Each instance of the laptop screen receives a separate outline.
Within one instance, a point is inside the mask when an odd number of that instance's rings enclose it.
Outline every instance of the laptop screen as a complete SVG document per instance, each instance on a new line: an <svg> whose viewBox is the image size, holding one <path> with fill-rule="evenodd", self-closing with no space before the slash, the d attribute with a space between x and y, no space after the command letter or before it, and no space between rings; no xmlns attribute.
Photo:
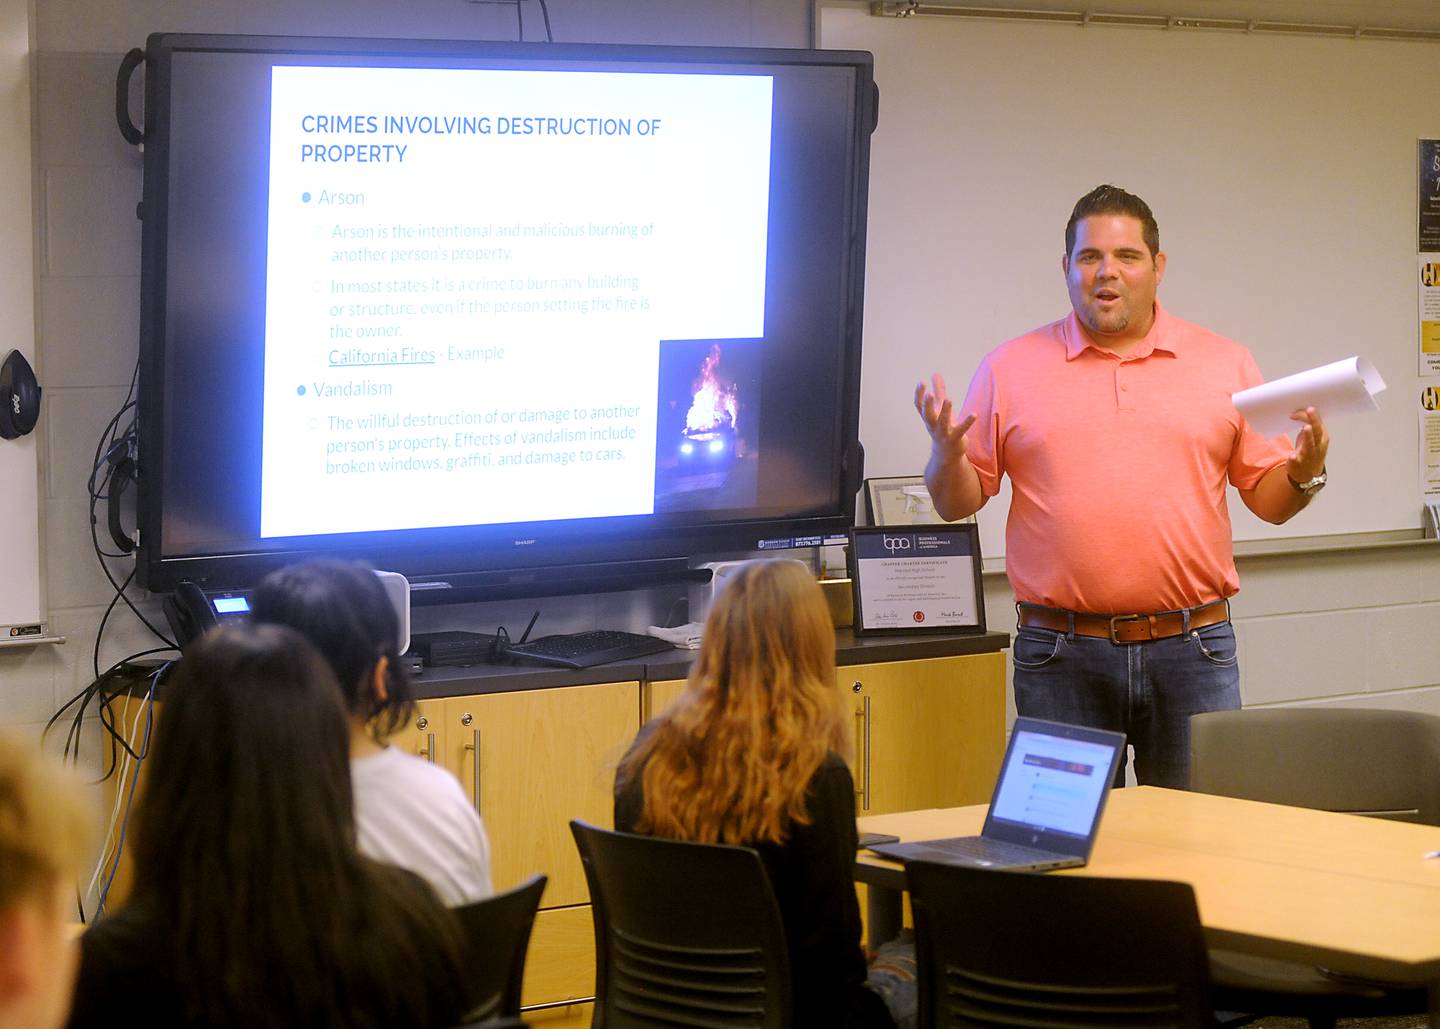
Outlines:
<svg viewBox="0 0 1440 1029"><path fill-rule="evenodd" d="M985 834L1014 839L1015 830L1030 835L1032 843L1037 835L1049 846L1088 842L1096 826L1124 744L1123 734L1018 718L1014 727L986 822Z"/></svg>

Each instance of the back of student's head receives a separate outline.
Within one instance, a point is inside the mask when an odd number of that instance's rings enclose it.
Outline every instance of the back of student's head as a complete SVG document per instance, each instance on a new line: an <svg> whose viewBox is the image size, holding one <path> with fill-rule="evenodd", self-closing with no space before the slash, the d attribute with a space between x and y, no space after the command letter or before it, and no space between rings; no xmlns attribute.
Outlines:
<svg viewBox="0 0 1440 1029"><path fill-rule="evenodd" d="M185 1018L202 1025L409 1025L430 1008L421 937L435 941L429 953L454 961L454 928L432 893L411 875L373 863L357 852L349 775L349 718L330 667L304 637L283 625L258 625L214 630L190 646L159 693L162 704L133 827L135 872L133 902L152 912L165 929L166 958L174 962Z"/></svg>
<svg viewBox="0 0 1440 1029"><path fill-rule="evenodd" d="M74 974L75 954L65 923L76 880L92 837L92 813L74 780L41 756L36 747L8 734L0 734L0 1026L52 1029L65 1021Z"/></svg>
<svg viewBox="0 0 1440 1029"><path fill-rule="evenodd" d="M216 630L192 644L162 686L163 705L148 758L146 787L135 815L134 838L138 889L167 890L174 879L205 867L231 881L192 885L229 896L269 877L289 877L284 867L313 867L315 874L336 874L329 866L353 846L355 831L350 785L348 716L330 668L302 635L281 625Z"/></svg>
<svg viewBox="0 0 1440 1029"><path fill-rule="evenodd" d="M382 740L403 726L413 713L413 693L398 652L398 622L389 598L374 571L361 563L319 559L284 567L263 578L251 597L252 622L282 624L299 632L315 646L330 665L352 714L362 716ZM375 691L375 669L384 659L383 692Z"/></svg>
<svg viewBox="0 0 1440 1029"><path fill-rule="evenodd" d="M0 912L49 893L57 881L69 879L79 871L94 830L93 813L84 800L78 783L70 774L42 756L36 746L8 732L0 732Z"/></svg>
<svg viewBox="0 0 1440 1029"><path fill-rule="evenodd" d="M817 684L825 684L824 704L831 703L830 686L834 680L834 633L828 607L813 576L799 561L783 560L752 560L725 578L725 584L712 606L703 631L703 644L691 677L725 683L730 690L756 691L768 696L770 704L784 700L785 687L811 693Z"/></svg>
<svg viewBox="0 0 1440 1029"><path fill-rule="evenodd" d="M835 678L833 627L821 591L808 570L795 561L753 561L729 576L705 623L702 646L682 695L622 761L618 774L622 784L639 774L643 780L644 808L638 828L658 835L707 842L747 843L783 841L792 822L805 822L808 782L831 750L846 755L851 745Z"/></svg>

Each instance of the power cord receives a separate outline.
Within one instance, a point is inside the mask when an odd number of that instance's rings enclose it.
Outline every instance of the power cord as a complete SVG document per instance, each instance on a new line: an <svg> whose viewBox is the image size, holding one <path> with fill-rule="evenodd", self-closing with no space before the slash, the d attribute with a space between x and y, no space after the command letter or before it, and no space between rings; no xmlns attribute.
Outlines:
<svg viewBox="0 0 1440 1029"><path fill-rule="evenodd" d="M131 556L135 546L120 527L120 499L126 489L139 475L135 456L138 443L135 394L138 382L139 362L137 358L125 400L101 432L95 448L90 475L87 480L91 542L97 560L114 593L97 630L92 665L95 678L100 679L99 655L105 629L117 604L122 601L142 624L167 648L176 648L175 641L153 623L125 593L136 575L133 567L122 583L111 570L107 559L124 559ZM115 550L105 550L100 541L98 507L102 502L107 505L106 521Z"/></svg>
<svg viewBox="0 0 1440 1029"><path fill-rule="evenodd" d="M148 752L155 692L163 676L172 664L172 660L140 662L142 658L173 651L169 646L136 653L116 662L68 701L48 720L41 734L42 745L58 722L73 708L62 752L62 760L79 765L85 714L92 702L97 706L98 719L109 742L109 765L95 782L102 783L119 774L117 785L117 804L112 814L110 834L121 811L118 794L126 789L125 780L130 779L123 810L120 839L115 849L113 861L118 863L141 764ZM117 697L133 695L135 688L148 679L144 704L147 722L138 752L116 719L114 702ZM84 899L77 882L77 910L80 922L86 922ZM116 875L113 867L101 894L97 913ZM128 735L133 738L138 722L138 716ZM98 867L92 888L101 873ZM122 750L129 760L125 762L121 757Z"/></svg>
<svg viewBox="0 0 1440 1029"><path fill-rule="evenodd" d="M530 634L540 615L540 609L536 609L519 640L512 644L508 631L504 626L497 626L495 637L492 644L490 658L492 662L505 658L512 646L524 645L528 640Z"/></svg>
<svg viewBox="0 0 1440 1029"><path fill-rule="evenodd" d="M140 708L131 723L128 738L135 739L142 714L146 723L138 754L131 750L133 757L121 770L116 785L116 802L107 831L106 848L97 866L89 888L93 890L107 865L110 871L99 893L94 914L96 920L105 914L107 901L121 863L141 765L148 754L153 726L155 692L159 681L168 667L164 665L152 675ZM115 826L119 820L119 835L115 837ZM110 839L116 840L112 851L109 845ZM127 772L129 780L127 789L126 778Z"/></svg>

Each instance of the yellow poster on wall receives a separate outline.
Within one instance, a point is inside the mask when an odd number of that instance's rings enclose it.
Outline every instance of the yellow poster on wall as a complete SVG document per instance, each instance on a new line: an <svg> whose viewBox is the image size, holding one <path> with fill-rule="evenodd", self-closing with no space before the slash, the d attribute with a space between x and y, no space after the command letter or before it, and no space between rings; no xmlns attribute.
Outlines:
<svg viewBox="0 0 1440 1029"><path fill-rule="evenodd" d="M1419 373L1423 376L1440 374L1440 254L1419 254L1418 266L1419 320Z"/></svg>

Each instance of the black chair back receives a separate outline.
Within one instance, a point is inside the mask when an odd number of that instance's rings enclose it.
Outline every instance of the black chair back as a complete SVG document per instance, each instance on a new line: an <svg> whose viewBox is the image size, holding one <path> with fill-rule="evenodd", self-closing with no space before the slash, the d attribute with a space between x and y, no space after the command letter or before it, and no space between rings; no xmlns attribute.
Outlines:
<svg viewBox="0 0 1440 1029"><path fill-rule="evenodd" d="M765 867L754 849L683 842L604 830L573 820L571 825L589 884L595 928L597 968L594 1028L601 1029L683 1025L715 1027L783 1027L791 1025L790 974L783 923Z"/></svg>
<svg viewBox="0 0 1440 1029"><path fill-rule="evenodd" d="M1193 890L1183 883L1003 872L918 861L905 865L915 922L920 1000L920 1027L1024 1026L1071 1027L1197 1027L1211 1025L1205 945Z"/></svg>
<svg viewBox="0 0 1440 1029"><path fill-rule="evenodd" d="M521 990L530 935L547 876L539 873L514 889L487 899L452 909L461 926L469 977L467 984L471 1007L466 1017L471 1022L498 1017L517 1017L520 1012Z"/></svg>

